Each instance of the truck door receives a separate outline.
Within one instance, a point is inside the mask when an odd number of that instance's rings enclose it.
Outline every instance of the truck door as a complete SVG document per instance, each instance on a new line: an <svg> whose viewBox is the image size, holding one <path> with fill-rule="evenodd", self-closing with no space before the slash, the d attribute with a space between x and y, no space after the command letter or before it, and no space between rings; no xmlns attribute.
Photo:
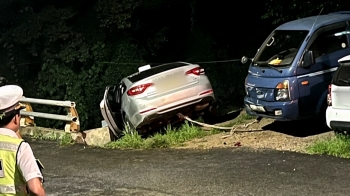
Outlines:
<svg viewBox="0 0 350 196"><path fill-rule="evenodd" d="M350 53L349 40L349 30L346 22L342 22L323 27L316 31L311 37L309 42L306 47L306 51L312 51L313 54L314 64L307 66L300 66L297 70L297 79L299 91L299 113L301 117L311 117L321 110L326 108L326 97L327 87L330 83L334 72L338 66L338 60L342 57ZM324 96L324 103L320 103L323 99Z"/></svg>

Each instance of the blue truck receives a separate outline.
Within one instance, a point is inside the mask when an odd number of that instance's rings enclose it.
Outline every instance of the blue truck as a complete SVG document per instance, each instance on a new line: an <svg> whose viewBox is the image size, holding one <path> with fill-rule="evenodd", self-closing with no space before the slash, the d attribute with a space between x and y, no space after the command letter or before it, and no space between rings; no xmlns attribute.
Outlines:
<svg viewBox="0 0 350 196"><path fill-rule="evenodd" d="M334 73L338 67L338 59L350 54L350 11L341 11L332 13L308 17L299 19L285 23L277 27L266 39L250 62L248 74L245 80L245 87L246 95L244 99L245 108L248 114L255 116L275 119L281 121L299 120L317 117L324 117L327 106L327 100L328 86L331 82ZM242 63L247 63L249 59L243 56Z"/></svg>

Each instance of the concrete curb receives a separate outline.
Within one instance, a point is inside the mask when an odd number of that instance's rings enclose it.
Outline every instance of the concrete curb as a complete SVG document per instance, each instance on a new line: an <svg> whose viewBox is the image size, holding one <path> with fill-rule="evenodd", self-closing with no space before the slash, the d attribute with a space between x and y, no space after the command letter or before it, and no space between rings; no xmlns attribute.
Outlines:
<svg viewBox="0 0 350 196"><path fill-rule="evenodd" d="M32 136L39 135L39 134L45 137L46 136L50 136L52 134L57 134L55 135L60 136L64 134L64 131L62 130L48 128L42 127L20 127L20 134L23 136Z"/></svg>
<svg viewBox="0 0 350 196"><path fill-rule="evenodd" d="M95 146L99 147L103 146L108 143L111 142L111 135L109 130L108 127L101 127L103 128L99 128L83 131L84 132L74 133L70 133L72 138L73 139L75 143L85 144L89 146ZM23 136L36 136L40 135L44 138L56 137L59 138L65 134L64 130L54 129L42 127L20 127L20 134Z"/></svg>

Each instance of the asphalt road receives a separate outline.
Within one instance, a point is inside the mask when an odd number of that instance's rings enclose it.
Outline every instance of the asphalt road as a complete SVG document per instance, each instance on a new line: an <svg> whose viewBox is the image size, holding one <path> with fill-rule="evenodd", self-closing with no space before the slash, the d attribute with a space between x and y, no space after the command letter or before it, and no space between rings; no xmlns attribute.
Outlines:
<svg viewBox="0 0 350 196"><path fill-rule="evenodd" d="M85 149L80 145L68 147L59 147L57 143L46 141L31 141L30 143L36 156L41 160L45 167L44 174L46 180L45 185L48 195L133 195L153 196L158 195L166 196L185 195L231 196L238 195L246 196L253 195L281 195L285 196L290 195L349 195L350 189L349 182L350 160L343 159L327 156L313 156L288 152L268 151L255 151L241 147L233 149L199 150L149 150L143 151L94 149L89 147Z"/></svg>

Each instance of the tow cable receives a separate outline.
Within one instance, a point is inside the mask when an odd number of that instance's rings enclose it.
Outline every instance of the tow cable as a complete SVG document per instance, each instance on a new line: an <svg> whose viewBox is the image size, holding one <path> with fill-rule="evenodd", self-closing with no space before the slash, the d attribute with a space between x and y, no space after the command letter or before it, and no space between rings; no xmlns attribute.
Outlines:
<svg viewBox="0 0 350 196"><path fill-rule="evenodd" d="M210 128L213 128L225 130L230 130L230 133L228 135L222 136L222 139L224 139L228 137L231 137L236 131L237 133L237 128L246 128L252 125L252 124L259 123L262 118L260 117L259 117L253 121L242 125L234 125L231 127L225 127L213 125L208 124L200 122L193 120L187 116L184 115L180 113L177 114L177 115L179 118L187 120L193 123L195 123L202 126ZM249 131L253 131L251 128Z"/></svg>

